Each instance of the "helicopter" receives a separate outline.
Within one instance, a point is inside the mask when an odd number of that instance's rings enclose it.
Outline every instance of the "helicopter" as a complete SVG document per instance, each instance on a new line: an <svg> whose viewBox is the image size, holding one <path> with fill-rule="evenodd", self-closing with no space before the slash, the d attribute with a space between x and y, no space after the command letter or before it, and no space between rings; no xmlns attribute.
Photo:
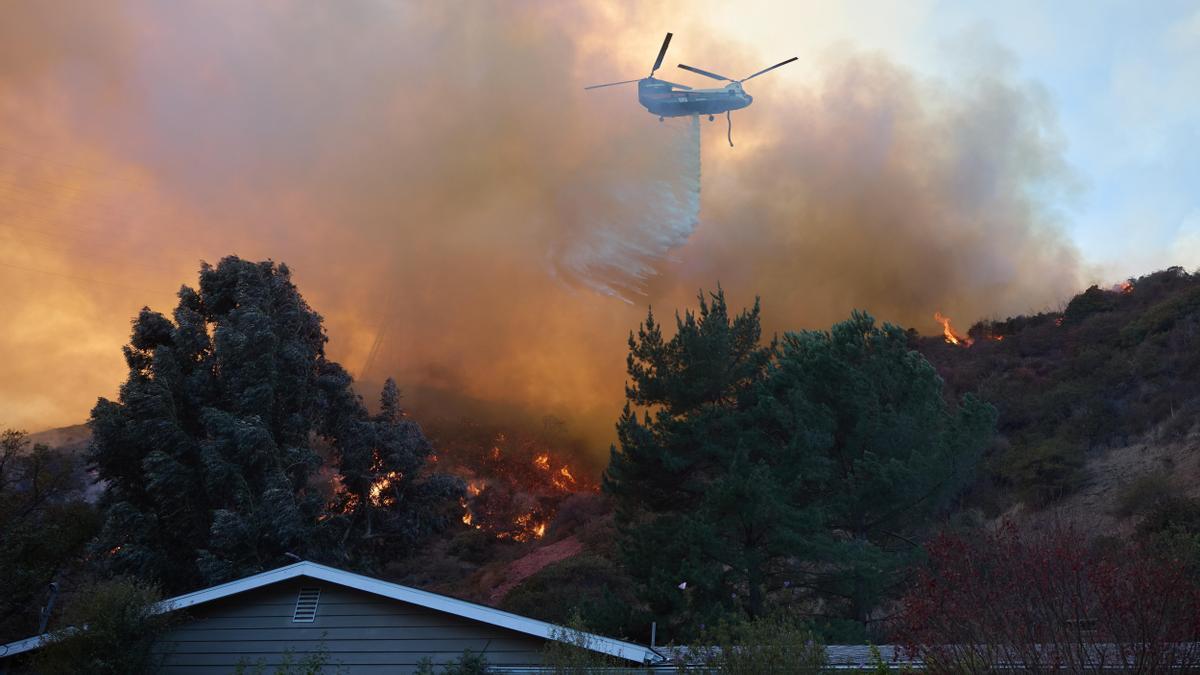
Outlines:
<svg viewBox="0 0 1200 675"><path fill-rule="evenodd" d="M793 57L738 80L715 73L683 64L677 64L679 68L721 81L730 82L722 88L699 89L655 78L655 73L661 66L673 35L668 31L649 75L645 78L588 86L584 90L609 87L637 82L639 103L662 121L667 117L676 117L706 114L712 122L715 114L725 113L729 124L728 138L732 148L731 123L731 111L745 108L753 102L753 97L744 91L742 83L797 60L799 57Z"/></svg>

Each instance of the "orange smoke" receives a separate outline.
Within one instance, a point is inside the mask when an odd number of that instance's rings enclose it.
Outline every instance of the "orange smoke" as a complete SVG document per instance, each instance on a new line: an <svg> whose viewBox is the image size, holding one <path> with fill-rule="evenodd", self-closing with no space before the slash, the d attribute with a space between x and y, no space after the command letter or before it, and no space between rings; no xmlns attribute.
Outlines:
<svg viewBox="0 0 1200 675"><path fill-rule="evenodd" d="M414 419L485 420L527 430L554 414L576 445L555 445L555 463L542 472L571 487L557 456L570 453L572 479L588 479L581 454L603 461L622 404L627 334L651 306L669 310L693 305L696 289L722 283L735 307L762 296L765 332L830 326L857 307L904 326L926 321L928 306L947 306L972 317L1019 312L1054 303L1078 286L1076 256L1042 197L1069 183L1051 111L1037 89L1004 70L934 81L871 51L825 50L803 81L798 74L755 80L755 105L734 115L743 141L730 150L720 125L704 125L700 221L690 239L662 259L652 236L658 224L640 221L646 185L677 179L662 162L674 121L660 123L636 104L634 87L583 92L582 85L619 79L648 65L663 34L647 27L692 11L698 29L677 35L669 59L721 52L728 71L750 73L770 61L730 31L700 31L707 18L688 4L471 3L469 12L451 3L379 3L344 12L323 3L77 3L50 1L0 4L0 97L0 312L10 319L0 335L0 362L0 424L34 428L82 422L98 396L113 396L127 372L120 349L141 305L169 313L180 283L195 284L198 262L229 254L288 262L307 301L326 318L330 356L352 370L369 400L387 375L397 378ZM645 292L631 304L586 290L565 265L583 246L589 260L609 260Z"/></svg>

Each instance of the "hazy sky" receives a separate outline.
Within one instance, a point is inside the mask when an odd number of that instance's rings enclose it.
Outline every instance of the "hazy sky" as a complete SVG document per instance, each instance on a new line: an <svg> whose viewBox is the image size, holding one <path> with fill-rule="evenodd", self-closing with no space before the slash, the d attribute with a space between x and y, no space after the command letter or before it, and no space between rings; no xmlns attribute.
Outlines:
<svg viewBox="0 0 1200 675"><path fill-rule="evenodd" d="M394 374L419 412L535 420L552 413L602 448L621 402L626 337L651 305L667 315L719 281L737 306L761 296L768 330L827 326L857 308L932 333L937 309L964 328L975 320L1055 307L1074 291L1171 265L1200 266L1200 9L1186 3L690 2L685 3L85 1L28 0L0 5L0 369L0 424L34 429L83 421L97 396L113 396L124 374L120 348L141 305L169 313L179 284L195 282L198 263L230 254L287 261L309 302L326 317L331 352L371 387ZM673 67L679 61L729 74L746 74L792 55L801 60L746 85L756 103L734 115L735 149L726 145L724 123L702 121L698 203L693 136L686 119L661 123L637 106L634 86L583 92L583 85L644 76L666 31L676 33L662 76L699 86L710 83Z"/></svg>

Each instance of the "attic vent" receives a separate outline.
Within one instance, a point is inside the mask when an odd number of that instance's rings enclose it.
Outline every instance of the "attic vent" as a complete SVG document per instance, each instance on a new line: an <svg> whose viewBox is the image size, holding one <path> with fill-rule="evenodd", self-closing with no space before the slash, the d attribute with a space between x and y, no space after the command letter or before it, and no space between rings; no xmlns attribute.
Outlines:
<svg viewBox="0 0 1200 675"><path fill-rule="evenodd" d="M302 588L299 592L293 618L293 623L307 623L314 622L316 615L320 593L320 588Z"/></svg>

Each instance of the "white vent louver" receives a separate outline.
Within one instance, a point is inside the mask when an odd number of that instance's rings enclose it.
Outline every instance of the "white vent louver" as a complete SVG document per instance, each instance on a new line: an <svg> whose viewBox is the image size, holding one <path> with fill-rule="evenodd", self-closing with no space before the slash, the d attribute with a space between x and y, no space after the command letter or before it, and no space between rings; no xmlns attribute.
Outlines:
<svg viewBox="0 0 1200 675"><path fill-rule="evenodd" d="M309 623L315 621L320 594L320 588L302 588L299 592L295 608L293 619L293 623Z"/></svg>

